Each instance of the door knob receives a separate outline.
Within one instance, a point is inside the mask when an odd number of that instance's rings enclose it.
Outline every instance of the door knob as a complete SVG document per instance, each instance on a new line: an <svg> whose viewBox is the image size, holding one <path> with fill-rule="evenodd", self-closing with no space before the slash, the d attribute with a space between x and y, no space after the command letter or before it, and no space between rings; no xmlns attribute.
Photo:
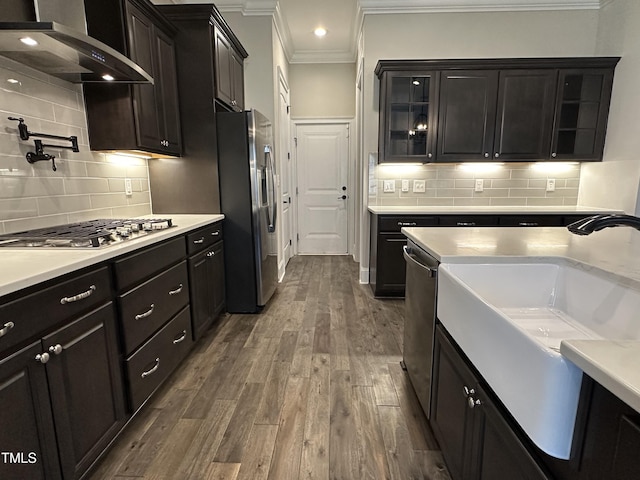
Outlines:
<svg viewBox="0 0 640 480"><path fill-rule="evenodd" d="M347 189L347 187L346 186L342 186L342 191L346 191Z"/></svg>

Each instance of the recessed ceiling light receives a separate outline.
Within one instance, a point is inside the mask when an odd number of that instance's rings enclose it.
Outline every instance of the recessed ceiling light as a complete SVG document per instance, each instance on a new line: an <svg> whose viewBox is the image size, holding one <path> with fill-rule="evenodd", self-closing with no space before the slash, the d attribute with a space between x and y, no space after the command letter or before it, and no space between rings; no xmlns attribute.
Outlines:
<svg viewBox="0 0 640 480"><path fill-rule="evenodd" d="M106 75L102 75L102 78L107 81L112 81L116 79L112 76L108 74L104 74Z"/></svg>
<svg viewBox="0 0 640 480"><path fill-rule="evenodd" d="M19 40L23 43L30 46L34 46L38 44L38 42L32 38L30 37L24 37Z"/></svg>
<svg viewBox="0 0 640 480"><path fill-rule="evenodd" d="M314 30L314 34L319 37L322 37L326 35L327 34L327 30L325 28L319 27Z"/></svg>

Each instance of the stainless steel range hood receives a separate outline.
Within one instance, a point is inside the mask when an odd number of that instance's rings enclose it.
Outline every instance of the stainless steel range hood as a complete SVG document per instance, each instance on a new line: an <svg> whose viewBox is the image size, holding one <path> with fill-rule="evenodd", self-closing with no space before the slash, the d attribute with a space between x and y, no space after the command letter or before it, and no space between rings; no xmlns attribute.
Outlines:
<svg viewBox="0 0 640 480"><path fill-rule="evenodd" d="M9 1L8 13L3 12L2 18L13 20L9 22L0 22L0 55L43 72L74 83L102 82L141 83L153 83L153 78L139 66L120 52L88 36L84 19L84 5L83 1L57 0L35 1L32 7L23 8L24 0L20 0L20 6L13 9ZM40 21L21 21L34 18Z"/></svg>

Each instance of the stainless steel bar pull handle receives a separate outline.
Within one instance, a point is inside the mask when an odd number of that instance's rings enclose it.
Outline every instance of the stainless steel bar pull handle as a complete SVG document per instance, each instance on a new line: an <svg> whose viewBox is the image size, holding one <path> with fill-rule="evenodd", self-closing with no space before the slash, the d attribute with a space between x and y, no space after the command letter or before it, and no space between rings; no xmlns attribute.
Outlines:
<svg viewBox="0 0 640 480"><path fill-rule="evenodd" d="M152 374L159 368L160 360L161 359L157 358L156 357L154 366L149 370L143 372L142 371L141 378L144 378Z"/></svg>
<svg viewBox="0 0 640 480"><path fill-rule="evenodd" d="M171 296L179 294L183 289L183 284L181 283L176 289L172 290L171 290L167 293Z"/></svg>
<svg viewBox="0 0 640 480"><path fill-rule="evenodd" d="M152 314L155 307L155 304L151 304L149 310L141 314L136 315L134 318L137 320L139 320L147 317L151 315Z"/></svg>
<svg viewBox="0 0 640 480"><path fill-rule="evenodd" d="M60 303L64 305L65 304L79 301L87 298L92 295L93 292L97 290L95 285L91 285L87 291L71 296L67 297L63 297L60 301Z"/></svg>
<svg viewBox="0 0 640 480"><path fill-rule="evenodd" d="M271 145L266 145L264 149L266 167L267 183L268 181L267 188L267 229L269 233L275 232L276 226L276 218L277 214L275 197L276 193L275 178L275 168L273 164L273 159L271 153Z"/></svg>
<svg viewBox="0 0 640 480"><path fill-rule="evenodd" d="M181 334L176 338L174 338L173 343L174 344L178 344L184 341L186 338L187 333L186 330L183 330Z"/></svg>
<svg viewBox="0 0 640 480"><path fill-rule="evenodd" d="M7 334L10 330L14 328L15 325L14 322L8 321L10 322L6 322L0 330L0 337L1 337Z"/></svg>

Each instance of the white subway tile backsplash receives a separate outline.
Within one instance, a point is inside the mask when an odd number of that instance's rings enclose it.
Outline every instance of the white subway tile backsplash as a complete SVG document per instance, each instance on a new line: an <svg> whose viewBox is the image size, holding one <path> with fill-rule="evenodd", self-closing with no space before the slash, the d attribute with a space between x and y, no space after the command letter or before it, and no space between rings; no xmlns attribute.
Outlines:
<svg viewBox="0 0 640 480"><path fill-rule="evenodd" d="M30 69L8 59L0 58L0 116L5 119L0 129L0 212L0 232L5 233L91 219L118 216L139 216L151 213L147 159L129 159L125 161L111 161L108 155L90 151L82 91L81 87ZM23 117L31 132L49 133L66 137L73 135L78 137L80 152L50 147L44 151L56 156L57 171L53 173L50 162L41 162L31 165L25 159L26 153L34 150L33 140L21 141L18 136L17 123L6 119L9 116ZM131 177L134 195L127 197L124 192L124 180ZM45 143L68 145L64 140L49 140ZM15 78L19 83L7 83L8 78Z"/></svg>
<svg viewBox="0 0 640 480"><path fill-rule="evenodd" d="M37 199L38 209L38 215L40 216L53 215L60 212L76 212L91 209L90 195L67 195L65 196L60 196L40 197Z"/></svg>
<svg viewBox="0 0 640 480"><path fill-rule="evenodd" d="M524 163L478 164L433 164L400 168L392 165L380 165L375 168L374 175L378 180L378 191L369 197L369 205L396 205L400 204L413 205L416 200L419 205L470 205L522 206L529 205L576 205L578 188L580 183L580 166L576 164L549 163L545 164ZM382 179L389 180L412 179L425 180L427 190L423 193L405 192L382 193ZM554 178L556 182L556 191L546 192L547 178ZM475 179L482 179L484 188L483 192L475 192Z"/></svg>
<svg viewBox="0 0 640 480"><path fill-rule="evenodd" d="M29 217L34 217L38 215L37 201L32 198L11 198L9 199L4 199L0 200L0 224L2 220L15 219Z"/></svg>

